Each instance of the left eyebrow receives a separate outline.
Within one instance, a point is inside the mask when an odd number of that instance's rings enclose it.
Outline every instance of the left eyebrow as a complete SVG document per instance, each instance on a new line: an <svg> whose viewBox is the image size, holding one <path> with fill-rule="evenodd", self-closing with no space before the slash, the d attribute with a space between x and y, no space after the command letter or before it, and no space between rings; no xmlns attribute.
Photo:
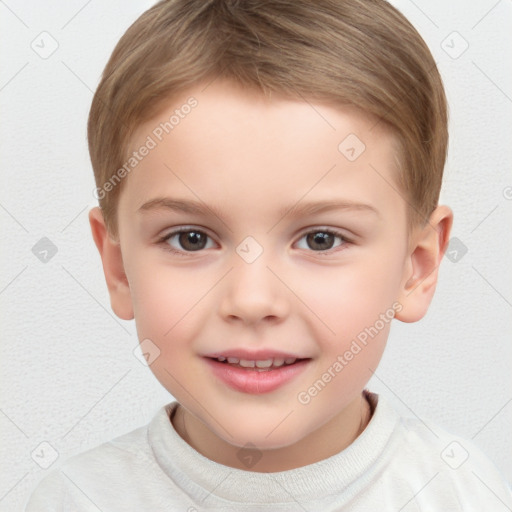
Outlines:
<svg viewBox="0 0 512 512"><path fill-rule="evenodd" d="M367 204L344 200L328 200L328 201L306 202L308 203L297 204L282 208L278 212L278 217L282 218L289 214L295 217L302 215L311 215L333 210L352 210L372 213L380 217L379 211L371 205ZM191 200L177 199L166 197L158 197L148 201L139 207L138 211L142 212L156 210L170 210L199 215L207 216L212 213L221 220L224 215L215 207L207 205L201 202Z"/></svg>
<svg viewBox="0 0 512 512"><path fill-rule="evenodd" d="M281 218L289 214L292 216L311 215L333 210L350 210L370 212L380 217L379 211L373 206L368 204L345 200L330 200L314 202L310 202L293 205L282 209L278 212Z"/></svg>

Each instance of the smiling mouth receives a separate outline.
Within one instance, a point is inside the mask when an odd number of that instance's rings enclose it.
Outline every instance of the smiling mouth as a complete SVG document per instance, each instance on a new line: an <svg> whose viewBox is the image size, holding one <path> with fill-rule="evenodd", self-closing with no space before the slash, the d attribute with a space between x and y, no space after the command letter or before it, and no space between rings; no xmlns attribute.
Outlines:
<svg viewBox="0 0 512 512"><path fill-rule="evenodd" d="M218 353L204 357L214 376L226 385L235 391L254 395L274 392L303 373L311 363L312 359L295 357L290 354L272 354L276 357L270 357L271 354L250 354L254 359L245 359L228 354L222 355ZM244 354L236 354L245 357L249 357Z"/></svg>
<svg viewBox="0 0 512 512"><path fill-rule="evenodd" d="M306 361L309 359L297 358L271 358L263 360L247 360L234 357L225 357L221 356L215 358L211 357L210 359L226 365L247 370L259 371L260 372L276 370L280 368L291 366L302 361Z"/></svg>

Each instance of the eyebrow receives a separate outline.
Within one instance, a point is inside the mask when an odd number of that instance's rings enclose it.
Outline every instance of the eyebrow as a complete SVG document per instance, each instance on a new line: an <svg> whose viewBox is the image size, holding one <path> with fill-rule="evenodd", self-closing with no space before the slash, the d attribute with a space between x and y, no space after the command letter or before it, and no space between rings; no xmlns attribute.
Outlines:
<svg viewBox="0 0 512 512"><path fill-rule="evenodd" d="M302 215L311 215L328 211L333 210L363 211L370 212L380 217L379 211L371 205L367 204L344 200L325 200L323 201L299 203L282 208L278 212L279 218L283 218L289 214L294 217ZM199 215L206 216L213 213L218 219L223 219L223 214L220 210L213 206L209 206L199 201L189 200L175 199L167 197L158 197L148 201L139 207L138 211L143 212L163 210L169 210Z"/></svg>

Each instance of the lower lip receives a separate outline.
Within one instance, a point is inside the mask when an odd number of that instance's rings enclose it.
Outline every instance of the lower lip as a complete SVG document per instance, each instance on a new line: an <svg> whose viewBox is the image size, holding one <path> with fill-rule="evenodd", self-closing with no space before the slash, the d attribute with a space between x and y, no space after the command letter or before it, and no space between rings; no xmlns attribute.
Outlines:
<svg viewBox="0 0 512 512"><path fill-rule="evenodd" d="M269 370L261 371L251 368L245 369L220 362L214 359L206 358L207 362L216 376L226 384L237 391L252 394L260 394L272 392L287 383L302 372L310 361L309 359L300 361L293 364Z"/></svg>

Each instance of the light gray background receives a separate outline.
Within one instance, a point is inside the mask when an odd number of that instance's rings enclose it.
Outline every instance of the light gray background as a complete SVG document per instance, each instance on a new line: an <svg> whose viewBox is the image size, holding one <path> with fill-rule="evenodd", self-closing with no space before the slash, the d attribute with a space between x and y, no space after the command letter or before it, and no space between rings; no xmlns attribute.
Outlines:
<svg viewBox="0 0 512 512"><path fill-rule="evenodd" d="M92 195L94 183L86 146L86 120L93 92L112 49L126 28L154 2L146 0L24 2L0 1L1 64L0 68L1 138L0 219L3 239L0 272L0 300L2 322L0 427L1 433L2 479L0 485L0 510L20 510L37 481L68 457L147 423L160 406L173 399L134 355L137 344L134 323L117 319L112 313L99 257L90 234L87 211L97 204ZM468 250L462 257L461 244L451 246L453 260L444 259L437 293L427 317L417 324L394 324L386 354L369 388L387 396L404 413L433 421L479 445L512 482L511 436L512 402L511 364L512 360L511 213L512 206L511 143L512 84L510 50L512 46L512 0L415 0L398 0L393 2L405 13L429 44L445 81L451 112L451 142L442 201L455 209L454 234ZM41 261L31 249L46 236L58 250ZM48 470L41 467L50 464L57 452L58 457Z"/></svg>

